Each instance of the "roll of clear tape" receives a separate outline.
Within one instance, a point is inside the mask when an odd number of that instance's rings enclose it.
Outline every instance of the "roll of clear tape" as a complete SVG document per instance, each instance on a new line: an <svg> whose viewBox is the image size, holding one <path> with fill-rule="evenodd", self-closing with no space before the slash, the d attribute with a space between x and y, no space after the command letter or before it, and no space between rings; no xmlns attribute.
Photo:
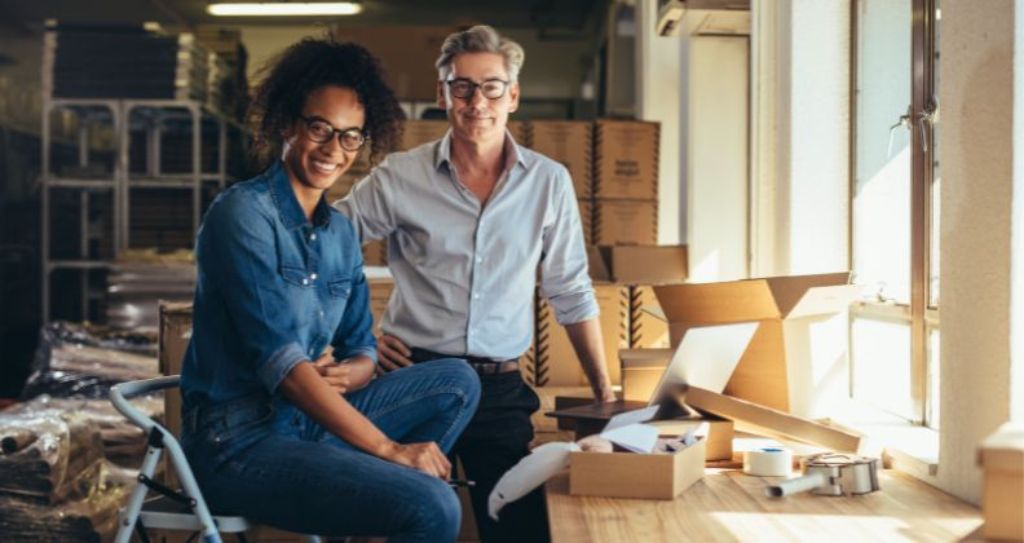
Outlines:
<svg viewBox="0 0 1024 543"><path fill-rule="evenodd" d="M787 477L791 475L792 467L792 451L782 448L765 448L757 450L744 452L743 471L747 474L756 476Z"/></svg>

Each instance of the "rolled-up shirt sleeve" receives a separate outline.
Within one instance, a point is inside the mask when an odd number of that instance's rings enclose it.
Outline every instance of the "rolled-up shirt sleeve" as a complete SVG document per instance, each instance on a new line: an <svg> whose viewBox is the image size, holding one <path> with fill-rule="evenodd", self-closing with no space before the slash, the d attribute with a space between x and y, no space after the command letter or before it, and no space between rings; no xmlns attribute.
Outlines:
<svg viewBox="0 0 1024 543"><path fill-rule="evenodd" d="M563 325L573 324L594 318L599 315L599 309L588 270L588 264L580 216L568 170L561 166L558 170L552 208L555 215L553 221L543 231L543 256L541 262L541 292L554 308L556 320Z"/></svg>
<svg viewBox="0 0 1024 543"><path fill-rule="evenodd" d="M357 252L357 261L351 272L352 281L349 294L341 321L335 333L332 343L335 358L339 360L360 355L368 356L376 364L378 360L376 347L377 345L372 328L373 321L369 306L369 288L363 269L362 257ZM356 242L354 235L351 243Z"/></svg>
<svg viewBox="0 0 1024 543"><path fill-rule="evenodd" d="M205 219L197 239L196 254L201 268L220 292L232 326L237 329L243 351L266 390L273 394L287 374L299 363L309 359L298 340L296 315L290 310L289 289L278 269L276 239L273 220L239 197L212 208Z"/></svg>
<svg viewBox="0 0 1024 543"><path fill-rule="evenodd" d="M375 167L369 175L358 182L344 199L335 201L332 206L351 220L358 238L362 244L385 238L395 229L396 222L393 210L390 205L388 193L388 178L394 174L386 158L379 166Z"/></svg>

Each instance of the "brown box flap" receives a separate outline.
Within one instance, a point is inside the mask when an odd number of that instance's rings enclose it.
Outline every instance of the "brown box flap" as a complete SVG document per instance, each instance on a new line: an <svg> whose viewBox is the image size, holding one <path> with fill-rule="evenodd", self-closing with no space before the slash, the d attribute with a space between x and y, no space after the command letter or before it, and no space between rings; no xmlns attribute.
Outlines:
<svg viewBox="0 0 1024 543"><path fill-rule="evenodd" d="M685 282L688 272L687 245L631 245L629 246L588 246L588 257L592 279L599 281L606 281L622 284L647 285L676 284Z"/></svg>
<svg viewBox="0 0 1024 543"><path fill-rule="evenodd" d="M831 289L827 287L848 287L850 280L850 272L840 272L835 273L766 278L780 312L783 318L789 317L799 305L803 308L801 316L809 316L815 314L835 312L837 304L828 302L837 302L836 297L841 293L851 290L851 288ZM844 307L850 303L843 298L845 302Z"/></svg>
<svg viewBox="0 0 1024 543"><path fill-rule="evenodd" d="M835 273L779 277L711 283L664 286L655 287L655 293L668 321L672 323L696 323L715 324L779 318L794 318L838 312L846 308L856 297L861 287L849 285L850 272Z"/></svg>
<svg viewBox="0 0 1024 543"><path fill-rule="evenodd" d="M687 323L720 324L777 318L781 317L766 280L744 280L727 282L663 286L654 287L656 296L669 323Z"/></svg>
<svg viewBox="0 0 1024 543"><path fill-rule="evenodd" d="M862 437L839 428L832 427L743 400L695 387L689 387L685 396L685 403L690 406L734 421L738 430L745 430L771 437L779 437L822 446L836 451L858 453L862 443Z"/></svg>
<svg viewBox="0 0 1024 543"><path fill-rule="evenodd" d="M675 349L665 348L647 348L643 349L619 349L619 359L622 365L623 369L630 368L659 368L663 370L671 360L674 353Z"/></svg>

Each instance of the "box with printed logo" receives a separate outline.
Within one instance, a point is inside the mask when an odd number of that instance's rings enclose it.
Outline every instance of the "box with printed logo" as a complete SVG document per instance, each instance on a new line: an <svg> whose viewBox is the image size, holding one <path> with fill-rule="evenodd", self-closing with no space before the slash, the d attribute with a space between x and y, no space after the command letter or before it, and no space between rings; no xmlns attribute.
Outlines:
<svg viewBox="0 0 1024 543"><path fill-rule="evenodd" d="M659 124L651 122L610 120L600 120L595 123L594 144L594 194L596 198L609 199L657 200L658 196L659 138Z"/></svg>

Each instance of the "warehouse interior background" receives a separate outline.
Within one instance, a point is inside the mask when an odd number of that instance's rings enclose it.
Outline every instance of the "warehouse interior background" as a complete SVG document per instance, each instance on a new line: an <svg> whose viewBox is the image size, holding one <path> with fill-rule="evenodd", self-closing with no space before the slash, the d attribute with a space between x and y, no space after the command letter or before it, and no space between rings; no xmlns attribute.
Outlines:
<svg viewBox="0 0 1024 543"><path fill-rule="evenodd" d="M979 503L982 473L975 456L980 441L1007 420L1024 421L1024 54L1024 8L1011 0L531 0L523 2L364 0L361 14L348 17L217 17L207 13L205 0L0 1L0 398L20 398L38 353L45 322L66 321L117 325L155 317L124 309L154 292L131 291L134 269L117 258L159 249L161 255L190 250L197 214L221 187L255 174L245 160L244 93L258 81L260 66L301 37L329 34L362 44L379 57L410 119L435 118L436 49L448 32L486 22L523 45L527 57L521 76L523 105L512 121L628 119L658 123L655 243L687 245L690 283L850 271L862 290L847 312L815 323L814 365L804 378L810 417L832 419L876 435L895 451L895 462L916 476L970 503ZM192 109L173 106L162 142L128 128L131 147L119 155L116 117L90 105L70 112L52 107L46 57L48 19L60 24L122 27L158 23L161 32L217 41L231 75L210 114L201 113L202 156L194 156ZM119 192L102 183L122 161L135 181L127 222L115 218ZM169 271L158 280L161 295L189 292L187 272ZM145 124L151 112L142 108L117 122ZM199 192L192 183L193 161L203 164ZM671 3L686 6L677 20L665 14ZM176 190L154 185L159 175L174 179Z"/></svg>

